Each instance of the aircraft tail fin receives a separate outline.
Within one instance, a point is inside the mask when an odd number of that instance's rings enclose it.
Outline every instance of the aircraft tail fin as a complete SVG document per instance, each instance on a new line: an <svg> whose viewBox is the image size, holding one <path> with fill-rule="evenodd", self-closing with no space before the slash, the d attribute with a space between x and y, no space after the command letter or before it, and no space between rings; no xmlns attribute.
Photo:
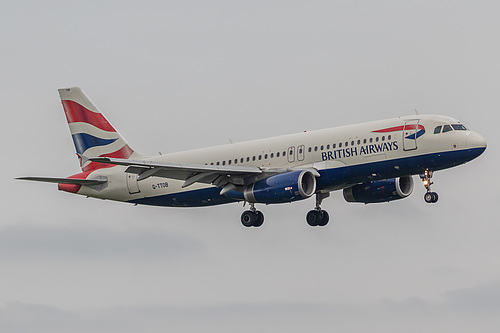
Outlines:
<svg viewBox="0 0 500 333"><path fill-rule="evenodd" d="M88 171L110 166L105 164L90 161L89 158L104 157L121 158L125 159L141 157L141 155L134 151L93 103L79 87L73 87L58 90L77 154L80 161L80 165L83 171Z"/></svg>

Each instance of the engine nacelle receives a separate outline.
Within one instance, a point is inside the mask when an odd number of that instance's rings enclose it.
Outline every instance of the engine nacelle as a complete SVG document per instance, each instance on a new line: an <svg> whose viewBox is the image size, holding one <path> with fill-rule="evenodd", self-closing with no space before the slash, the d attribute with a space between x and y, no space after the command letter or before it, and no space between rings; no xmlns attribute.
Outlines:
<svg viewBox="0 0 500 333"><path fill-rule="evenodd" d="M263 203L268 204L289 202L308 198L314 194L316 190L316 179L312 172L305 170L298 170L275 175L258 181L245 187L242 191L233 190L225 194L229 198L237 200L244 200L251 203Z"/></svg>
<svg viewBox="0 0 500 333"><path fill-rule="evenodd" d="M407 197L412 193L414 186L413 178L410 176L403 177L360 184L343 190L343 196L347 202L370 203L375 203L386 202L401 199Z"/></svg>

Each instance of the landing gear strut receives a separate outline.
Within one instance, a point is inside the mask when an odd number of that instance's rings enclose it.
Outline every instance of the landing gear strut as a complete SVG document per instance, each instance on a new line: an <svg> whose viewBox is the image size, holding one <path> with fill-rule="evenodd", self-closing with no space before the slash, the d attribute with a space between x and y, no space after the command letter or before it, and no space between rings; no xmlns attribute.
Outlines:
<svg viewBox="0 0 500 333"><path fill-rule="evenodd" d="M264 220L264 216L262 212L257 210L256 210L254 202L249 205L251 206L249 210L243 212L241 216L241 220L242 224L246 227L259 227L263 224Z"/></svg>
<svg viewBox="0 0 500 333"><path fill-rule="evenodd" d="M306 220L309 225L312 226L325 226L328 224L329 220L329 215L327 211L321 209L321 204L322 200L330 196L329 192L325 193L318 192L316 195L316 205L315 209L308 212L306 216Z"/></svg>
<svg viewBox="0 0 500 333"><path fill-rule="evenodd" d="M430 181L434 173L431 171L427 170L422 174L420 176L422 180L423 184L427 191L424 197L425 202L430 203L436 203L438 200L438 195L436 192L432 192L431 189L431 185L434 183Z"/></svg>

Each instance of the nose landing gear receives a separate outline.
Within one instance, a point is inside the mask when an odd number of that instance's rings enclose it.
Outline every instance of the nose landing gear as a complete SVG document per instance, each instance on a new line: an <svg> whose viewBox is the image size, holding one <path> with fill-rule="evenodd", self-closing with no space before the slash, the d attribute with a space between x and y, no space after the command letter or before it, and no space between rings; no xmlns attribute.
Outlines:
<svg viewBox="0 0 500 333"><path fill-rule="evenodd" d="M307 213L306 218L307 223L311 226L325 226L328 224L329 220L329 215L327 211L321 209L320 205L321 205L322 200L330 196L329 192L325 193L318 192L316 195L316 205L315 209L312 210Z"/></svg>
<svg viewBox="0 0 500 333"><path fill-rule="evenodd" d="M257 210L256 210L254 202L249 205L251 206L249 210L243 212L241 216L241 220L242 224L246 227L259 227L263 224L264 220L264 216L262 212Z"/></svg>
<svg viewBox="0 0 500 333"><path fill-rule="evenodd" d="M436 203L438 200L438 195L436 192L432 192L431 190L431 186L434 182L430 182L434 172L427 170L422 174L420 176L423 183L423 184L427 191L424 197L425 202L430 203Z"/></svg>

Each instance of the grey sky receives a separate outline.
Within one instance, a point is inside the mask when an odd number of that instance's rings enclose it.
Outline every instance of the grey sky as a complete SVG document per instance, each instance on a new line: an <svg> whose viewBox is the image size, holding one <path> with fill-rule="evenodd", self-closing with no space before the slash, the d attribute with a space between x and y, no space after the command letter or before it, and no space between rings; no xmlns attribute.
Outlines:
<svg viewBox="0 0 500 333"><path fill-rule="evenodd" d="M497 183L500 68L498 1L140 1L14 1L0 4L1 71L0 92L3 119L0 132L3 148L0 237L0 331L5 332L154 332L174 331L266 332L287 331L402 332L498 332L500 303L500 228L496 210L500 195ZM143 207L85 198L57 191L54 185L13 181L16 176L65 176L80 172L56 88L81 86L130 143L140 153L171 152L265 137L411 114L415 111L451 115L486 137L489 147L483 156L464 166L436 173L433 187L441 196L437 205L423 203L424 189L418 181L412 196L399 202L376 205L350 205L336 192L322 205L330 212L331 222L326 228L309 228L304 214L315 205L312 199L292 204L260 207L267 217L262 229L246 229L238 221L243 208L238 204L210 208L184 209Z"/></svg>

